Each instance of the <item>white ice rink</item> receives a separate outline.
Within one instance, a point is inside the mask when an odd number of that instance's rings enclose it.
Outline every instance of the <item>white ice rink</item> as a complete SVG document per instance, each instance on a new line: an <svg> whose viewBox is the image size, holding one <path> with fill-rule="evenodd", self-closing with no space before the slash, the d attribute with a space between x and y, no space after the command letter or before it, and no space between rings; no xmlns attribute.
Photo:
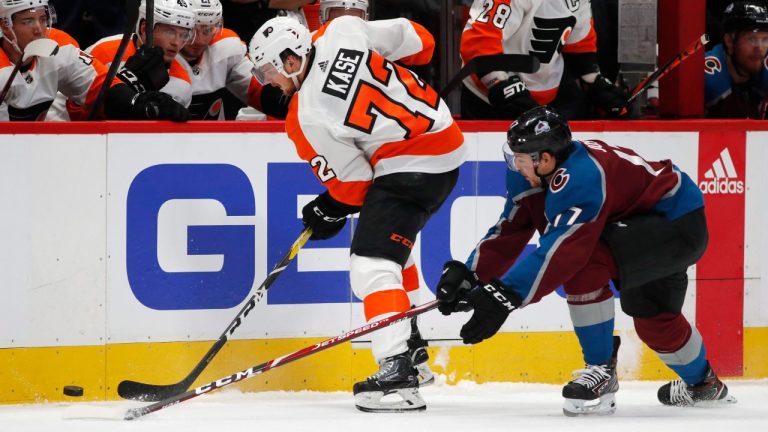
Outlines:
<svg viewBox="0 0 768 432"><path fill-rule="evenodd" d="M570 432L603 430L613 432L692 432L711 431L734 432L768 432L768 380L757 381L728 381L730 393L738 398L738 404L705 408L680 408L661 406L655 398L660 382L621 382L621 388L617 396L618 408L613 416L583 418L567 418L561 414L561 386L532 384L477 384L465 382L456 386L436 385L421 390L429 406L425 412L405 414L375 414L359 412L354 408L351 393L282 392L244 393L227 390L199 397L130 422L121 420L124 410L141 405L133 402L84 403L0 406L0 432L52 431L61 432L101 432L124 431L153 432L227 432L231 431L258 432L300 431L369 432L379 431L394 432L416 431L461 432L483 432L496 431L517 432L566 431Z"/></svg>

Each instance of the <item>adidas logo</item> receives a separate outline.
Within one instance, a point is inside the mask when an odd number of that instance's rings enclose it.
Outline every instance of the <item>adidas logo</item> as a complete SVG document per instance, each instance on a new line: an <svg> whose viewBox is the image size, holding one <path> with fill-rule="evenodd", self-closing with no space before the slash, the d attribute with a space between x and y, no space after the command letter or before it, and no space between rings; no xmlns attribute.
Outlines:
<svg viewBox="0 0 768 432"><path fill-rule="evenodd" d="M322 72L325 73L327 68L327 66L329 62L327 60L325 61L319 62L318 65Z"/></svg>
<svg viewBox="0 0 768 432"><path fill-rule="evenodd" d="M744 182L737 179L738 175L727 147L720 153L720 157L714 161L711 168L705 172L704 176L706 180L700 182L699 187L702 192L708 194L739 194L744 192Z"/></svg>

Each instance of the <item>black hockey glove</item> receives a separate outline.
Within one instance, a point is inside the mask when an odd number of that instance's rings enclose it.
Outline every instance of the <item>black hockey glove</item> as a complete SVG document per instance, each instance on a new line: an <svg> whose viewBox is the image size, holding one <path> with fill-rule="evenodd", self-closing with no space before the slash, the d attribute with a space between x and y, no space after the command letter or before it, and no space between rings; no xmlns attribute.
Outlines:
<svg viewBox="0 0 768 432"><path fill-rule="evenodd" d="M311 228L313 232L309 240L323 240L331 238L338 234L346 224L346 220L348 215L359 211L359 207L351 206L342 203L333 199L327 191L326 191L304 206L302 210L302 220L305 227Z"/></svg>
<svg viewBox="0 0 768 432"><path fill-rule="evenodd" d="M165 86L169 80L168 68L165 63L163 57L164 52L162 48L156 47L152 48L140 47L135 54L128 59L118 73L117 76L120 80L131 87L135 92L140 93L147 91L159 90Z"/></svg>
<svg viewBox="0 0 768 432"><path fill-rule="evenodd" d="M187 108L177 102L169 95L163 92L149 91L150 92L139 93L135 95L131 101L131 109L134 118L142 120L170 120L176 122L187 122L189 115Z"/></svg>
<svg viewBox="0 0 768 432"><path fill-rule="evenodd" d="M460 336L465 344L476 344L496 334L510 313L521 305L522 301L512 290L504 286L501 281L494 279L490 283L473 288L467 295L467 299L474 310L472 317L461 329Z"/></svg>
<svg viewBox="0 0 768 432"><path fill-rule="evenodd" d="M439 302L438 309L442 314L447 316L454 312L465 312L472 309L467 300L467 296L468 292L479 284L476 276L464 263L453 260L445 263L442 274L437 286L437 299Z"/></svg>
<svg viewBox="0 0 768 432"><path fill-rule="evenodd" d="M531 98L530 93L518 76L512 75L507 79L496 84L491 87L488 92L488 98L491 105L495 108L502 110L514 119L524 112L539 105Z"/></svg>
<svg viewBox="0 0 768 432"><path fill-rule="evenodd" d="M628 95L624 90L614 85L606 78L599 73L594 81L588 88L587 95L594 106L606 113L607 118L617 119L624 117L628 114L624 109L628 101Z"/></svg>

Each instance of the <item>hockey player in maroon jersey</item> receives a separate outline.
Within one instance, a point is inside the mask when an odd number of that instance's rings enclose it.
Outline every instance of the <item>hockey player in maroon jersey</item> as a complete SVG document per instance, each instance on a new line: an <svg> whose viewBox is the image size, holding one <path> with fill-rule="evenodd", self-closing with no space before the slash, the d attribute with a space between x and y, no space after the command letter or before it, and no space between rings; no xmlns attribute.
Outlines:
<svg viewBox="0 0 768 432"><path fill-rule="evenodd" d="M539 105L555 105L571 119L587 117L587 101L613 119L618 117L626 104L628 95L600 73L597 63L596 34L593 27L590 0L474 0L461 38L460 52L464 64L478 56L500 54L528 54L536 56L542 65L536 73L528 74L493 71L482 76L472 75L464 80L462 92L462 119L514 119L526 110Z"/></svg>
<svg viewBox="0 0 768 432"><path fill-rule="evenodd" d="M275 18L264 24L256 33L250 44L249 54L256 65L254 72L262 83L277 85L292 98L286 123L286 131L295 144L300 157L310 163L316 176L329 189L303 208L303 224L313 229L313 240L331 238L344 227L348 215L360 212L359 222L351 245L350 276L352 290L362 299L367 321L373 321L409 309L411 304L403 285L403 271L418 233L450 193L458 177L458 168L466 158L463 136L445 104L434 90L408 69L393 63L424 64L431 59L435 39L421 26L404 19L367 22L353 16L342 16L321 27L311 38L307 29L290 18ZM408 411L425 409L426 405L418 391L418 379L409 350L410 324L405 321L372 334L372 351L380 366L379 371L353 387L357 408L366 411ZM387 402L383 396L397 393L403 400Z"/></svg>
<svg viewBox="0 0 768 432"><path fill-rule="evenodd" d="M90 109L105 78L107 70L104 65L81 51L75 41L63 31L50 28L55 20L55 13L47 0L0 0L0 87L7 83L14 67L22 58L22 52L31 41L43 38L49 38L59 43L59 50L56 55L48 58L34 58L23 64L10 86L4 101L0 101L0 120L25 121L43 120L59 90L71 99L73 105L83 109Z"/></svg>
<svg viewBox="0 0 768 432"><path fill-rule="evenodd" d="M470 344L479 343L495 334L513 310L526 306L570 279L585 267L602 238L611 251L618 271L614 278L619 289L622 310L633 318L637 334L681 379L663 385L657 393L662 404L683 406L735 401L711 367L701 335L681 314L687 286L686 269L703 255L708 239L703 197L696 184L670 161L646 161L630 149L615 147L599 141L572 141L568 124L560 114L545 105L524 113L508 130L508 166L522 174L532 186L540 186L546 189L544 211L549 223L536 251L510 267L503 275L472 287L465 285L445 285L437 292L445 310L452 311L473 308L473 315L460 332L463 342Z"/></svg>

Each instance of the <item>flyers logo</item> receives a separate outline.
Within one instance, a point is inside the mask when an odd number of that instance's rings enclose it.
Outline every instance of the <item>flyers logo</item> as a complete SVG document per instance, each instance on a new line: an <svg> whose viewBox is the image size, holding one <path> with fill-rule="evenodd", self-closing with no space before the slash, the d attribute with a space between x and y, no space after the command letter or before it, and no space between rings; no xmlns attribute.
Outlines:
<svg viewBox="0 0 768 432"><path fill-rule="evenodd" d="M717 57L713 56L709 56L705 58L705 73L712 75L722 70L722 66L720 61Z"/></svg>

